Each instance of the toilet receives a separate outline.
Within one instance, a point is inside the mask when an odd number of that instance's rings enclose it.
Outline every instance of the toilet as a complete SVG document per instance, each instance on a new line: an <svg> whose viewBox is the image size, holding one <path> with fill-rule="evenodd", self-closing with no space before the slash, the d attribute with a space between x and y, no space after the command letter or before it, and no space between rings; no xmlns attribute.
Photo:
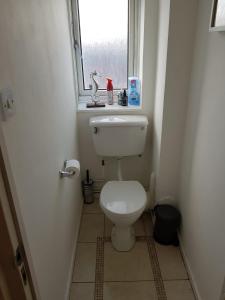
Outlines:
<svg viewBox="0 0 225 300"><path fill-rule="evenodd" d="M128 181L123 180L120 165L120 161L127 156L135 156L140 155L144 152L148 122L147 116L137 115L108 115L104 116L99 116L90 118L89 125L91 127L94 146L97 154L102 157L115 157L118 161L118 180L110 181L104 185L100 194L100 206L106 216L111 220L114 225L111 234L111 238L114 248L120 251L128 251L135 245L135 235L133 225L141 215L145 209L147 201L146 193L142 185L137 181L132 180Z"/></svg>

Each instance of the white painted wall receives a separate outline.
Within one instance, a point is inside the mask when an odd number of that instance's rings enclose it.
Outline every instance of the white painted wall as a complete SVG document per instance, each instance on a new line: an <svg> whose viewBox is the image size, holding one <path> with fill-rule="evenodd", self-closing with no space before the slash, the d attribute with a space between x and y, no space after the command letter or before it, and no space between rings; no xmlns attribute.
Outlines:
<svg viewBox="0 0 225 300"><path fill-rule="evenodd" d="M154 113L153 122L153 141L152 162L153 170L156 178L155 187L150 186L154 191L153 197L156 198L156 194L158 190L158 183L160 164L161 143L162 129L163 115L164 97L165 91L166 69L167 60L168 38L169 28L170 6L170 1L159 0L158 3L158 16L157 20L158 24L157 29L158 33L157 46L157 57L156 70L155 93Z"/></svg>
<svg viewBox="0 0 225 300"><path fill-rule="evenodd" d="M195 32L195 24L198 0L173 0L169 1L161 0L159 3L159 18L157 72L156 90L154 116L154 154L153 158L154 170L156 174L156 194L155 192L156 201L160 202L164 198L169 196L177 201L177 196L182 145L187 104L190 73L191 69L193 48Z"/></svg>
<svg viewBox="0 0 225 300"><path fill-rule="evenodd" d="M78 229L81 209L80 179L59 179L58 172L66 158L78 158L77 127L72 61L66 0L14 1L0 0L0 88L10 86L13 90L16 103L16 115L6 122L1 123L3 133L16 186L19 202L19 209L23 219L26 238L28 242L41 300L55 299L64 300L71 270L76 238Z"/></svg>
<svg viewBox="0 0 225 300"><path fill-rule="evenodd" d="M157 0L147 0L149 1L141 0L141 10L142 14L141 21L142 32L141 39L141 64L140 77L142 81L142 109L136 112L128 112L128 114L143 114L148 116L150 123L145 152L142 158L135 157L127 158L122 162L122 167L124 179L135 179L140 181L144 186L148 187L151 169L150 154L152 150L152 143L151 139L152 123L154 100L155 70L156 55L157 23ZM91 116L104 114L103 112L99 112L78 112L79 134L79 141L81 157L82 175L84 178L86 169L90 169L91 176L94 180L98 179L102 179L101 158L97 157L92 141L91 132L88 123ZM108 163L106 161L105 172L105 179L108 180L117 178L116 165L116 161ZM116 114L119 112L113 112L110 114Z"/></svg>
<svg viewBox="0 0 225 300"><path fill-rule="evenodd" d="M224 136L225 128L225 119L224 115L225 109L225 33L212 33L208 32L212 0L199 0L199 6L196 42L190 92L188 112L186 127L184 150L181 173L180 206L183 218L182 232L181 233L183 246L196 288L199 295L199 299L206 300L219 300L225 274L224 254L225 252L225 239L224 235L225 229L225 187L224 183L225 173L225 140Z"/></svg>

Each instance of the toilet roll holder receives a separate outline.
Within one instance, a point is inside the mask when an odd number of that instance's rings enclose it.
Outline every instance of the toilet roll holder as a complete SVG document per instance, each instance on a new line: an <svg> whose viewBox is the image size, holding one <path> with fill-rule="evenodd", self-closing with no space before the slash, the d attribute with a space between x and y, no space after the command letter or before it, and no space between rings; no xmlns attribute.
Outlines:
<svg viewBox="0 0 225 300"><path fill-rule="evenodd" d="M65 160L64 163L64 170L60 170L59 173L59 174L61 178L66 177L70 177L74 176L76 172L74 171L69 171L71 172L65 171L65 169L67 164L67 160Z"/></svg>

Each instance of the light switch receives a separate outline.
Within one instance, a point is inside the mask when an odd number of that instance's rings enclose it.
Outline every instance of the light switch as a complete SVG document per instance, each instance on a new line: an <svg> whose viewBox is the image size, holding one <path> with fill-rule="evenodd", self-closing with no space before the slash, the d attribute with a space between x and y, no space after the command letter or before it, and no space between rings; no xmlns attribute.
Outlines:
<svg viewBox="0 0 225 300"><path fill-rule="evenodd" d="M0 91L0 102L1 110L3 118L4 122L5 121L9 118L15 114L15 102L12 91L10 88L2 88Z"/></svg>

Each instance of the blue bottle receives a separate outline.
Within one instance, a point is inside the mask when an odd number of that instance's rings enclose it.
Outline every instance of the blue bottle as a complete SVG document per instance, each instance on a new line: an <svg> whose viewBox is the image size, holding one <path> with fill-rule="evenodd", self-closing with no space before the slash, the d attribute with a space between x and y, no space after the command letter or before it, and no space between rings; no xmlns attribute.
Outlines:
<svg viewBox="0 0 225 300"><path fill-rule="evenodd" d="M129 77L128 80L128 105L136 106L140 106L140 80L136 77Z"/></svg>

